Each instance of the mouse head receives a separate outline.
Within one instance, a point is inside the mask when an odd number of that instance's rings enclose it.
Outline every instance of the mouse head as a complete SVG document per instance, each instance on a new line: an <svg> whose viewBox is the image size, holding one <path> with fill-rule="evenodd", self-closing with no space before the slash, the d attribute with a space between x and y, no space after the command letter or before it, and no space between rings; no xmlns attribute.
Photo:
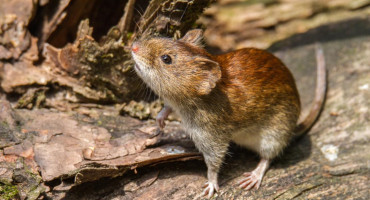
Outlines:
<svg viewBox="0 0 370 200"><path fill-rule="evenodd" d="M134 42L132 46L132 55L135 62L135 70L140 77L160 96L165 98L178 97L189 97L209 94L216 85L221 76L221 70L219 64L215 61L211 59L211 55L206 52L202 47L200 43L202 39L202 32L199 28L188 32L185 36L178 40L174 40L169 38L155 37L147 38Z"/></svg>

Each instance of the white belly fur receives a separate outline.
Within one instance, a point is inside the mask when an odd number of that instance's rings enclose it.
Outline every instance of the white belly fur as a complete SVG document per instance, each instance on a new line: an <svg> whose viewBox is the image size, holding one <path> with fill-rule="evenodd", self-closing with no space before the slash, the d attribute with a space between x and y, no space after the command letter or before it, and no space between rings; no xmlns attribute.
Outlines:
<svg viewBox="0 0 370 200"><path fill-rule="evenodd" d="M260 130L259 130L255 128L250 128L246 129L243 129L232 134L232 141L237 144L241 146L257 152L261 151L260 150L260 146L262 138L260 134L259 133Z"/></svg>
<svg viewBox="0 0 370 200"><path fill-rule="evenodd" d="M232 136L232 141L237 144L241 146L249 149L256 152L264 158L271 159L277 156L282 150L286 145L286 140L281 141L282 133L272 129L265 128L261 128L251 127L253 128L243 129L234 133Z"/></svg>

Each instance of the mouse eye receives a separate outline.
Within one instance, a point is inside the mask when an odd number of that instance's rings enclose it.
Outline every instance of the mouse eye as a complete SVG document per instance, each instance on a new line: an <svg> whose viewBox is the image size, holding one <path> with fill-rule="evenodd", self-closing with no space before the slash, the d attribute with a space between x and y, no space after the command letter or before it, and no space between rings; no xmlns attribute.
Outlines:
<svg viewBox="0 0 370 200"><path fill-rule="evenodd" d="M166 54L161 56L161 60L166 64L171 64L172 62L172 60L170 56Z"/></svg>

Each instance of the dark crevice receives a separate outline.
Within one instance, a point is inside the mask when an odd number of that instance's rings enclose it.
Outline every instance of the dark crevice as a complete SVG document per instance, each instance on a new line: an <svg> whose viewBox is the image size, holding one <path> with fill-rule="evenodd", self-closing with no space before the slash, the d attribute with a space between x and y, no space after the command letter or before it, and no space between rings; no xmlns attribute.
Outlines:
<svg viewBox="0 0 370 200"><path fill-rule="evenodd" d="M64 11L67 15L52 34L48 37L46 41L53 46L60 48L64 46L68 43L73 43L76 37L76 35L80 21L85 19L89 19L91 28L93 26L93 38L98 41L108 32L111 27L117 25L123 14L125 5L128 0L110 1L103 1L93 0L87 1L79 0L75 0L70 2L65 11ZM32 35L38 37L42 36L45 33L42 33L44 18L51 19L57 10L60 1L53 0L47 5L42 7L38 7L39 11L35 17L31 22L29 28ZM82 11L81 8L85 8Z"/></svg>

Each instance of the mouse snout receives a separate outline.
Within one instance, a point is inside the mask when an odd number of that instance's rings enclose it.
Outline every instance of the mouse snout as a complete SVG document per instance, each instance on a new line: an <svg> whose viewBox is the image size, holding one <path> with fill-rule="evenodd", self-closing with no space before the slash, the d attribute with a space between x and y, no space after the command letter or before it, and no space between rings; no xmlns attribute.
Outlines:
<svg viewBox="0 0 370 200"><path fill-rule="evenodd" d="M131 48L132 52L137 53L139 49L139 46L137 42L135 42L133 43Z"/></svg>

